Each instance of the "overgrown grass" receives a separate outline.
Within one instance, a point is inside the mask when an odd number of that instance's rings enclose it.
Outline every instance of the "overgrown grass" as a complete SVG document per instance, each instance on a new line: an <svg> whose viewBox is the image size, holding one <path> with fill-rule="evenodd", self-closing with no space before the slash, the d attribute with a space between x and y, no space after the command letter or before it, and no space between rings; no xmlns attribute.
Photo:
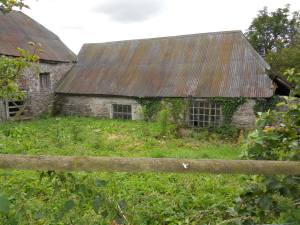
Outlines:
<svg viewBox="0 0 300 225"><path fill-rule="evenodd" d="M0 131L0 153L38 154L63 155L113 156L140 157L165 157L188 158L196 158L194 159L204 158L233 159L239 156L241 150L240 145L224 142L216 137L210 140L200 134L194 134L186 138L177 138L171 135L160 138L160 125L155 123L127 121L103 120L92 118L67 117L65 118L56 118L44 119L28 122L1 124Z"/></svg>
<svg viewBox="0 0 300 225"><path fill-rule="evenodd" d="M52 173L42 174L38 172L6 171L0 171L0 198L9 200L9 208L8 212L1 212L0 206L0 224L27 224L74 224L78 225L109 224L147 224L151 225L160 224L217 224L232 217L230 208L234 206L234 201L241 185L244 181L243 176L233 175L188 175L157 173ZM240 145L224 142L216 136L204 136L200 133L194 133L188 137L179 139L167 132L167 137L161 137L160 125L155 123L107 120L91 118L65 117L67 118L52 118L20 123L9 123L0 125L0 153L65 155L113 156L136 157L214 158L225 159L236 159L240 153L241 149Z"/></svg>

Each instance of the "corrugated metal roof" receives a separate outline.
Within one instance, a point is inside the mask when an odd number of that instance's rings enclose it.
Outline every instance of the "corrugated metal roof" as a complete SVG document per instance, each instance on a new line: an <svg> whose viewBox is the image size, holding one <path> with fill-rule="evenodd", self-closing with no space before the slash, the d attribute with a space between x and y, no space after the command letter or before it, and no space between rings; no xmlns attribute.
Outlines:
<svg viewBox="0 0 300 225"><path fill-rule="evenodd" d="M13 56L20 56L16 48L20 48L28 50L31 50L27 42L41 43L43 52L39 53L38 54L41 59L49 61L68 62L75 61L76 57L74 53L54 34L50 31L32 19L21 12L15 11L5 14L0 11L0 54L4 55Z"/></svg>
<svg viewBox="0 0 300 225"><path fill-rule="evenodd" d="M62 81L57 89L57 93L74 94L109 95L147 97L185 97L189 96L200 97L214 97L218 96L229 97L269 97L273 95L272 82L265 71L269 66L254 50L240 31L231 31L229 32L220 32L138 40L134 40L94 44L85 44L79 53L78 62Z"/></svg>

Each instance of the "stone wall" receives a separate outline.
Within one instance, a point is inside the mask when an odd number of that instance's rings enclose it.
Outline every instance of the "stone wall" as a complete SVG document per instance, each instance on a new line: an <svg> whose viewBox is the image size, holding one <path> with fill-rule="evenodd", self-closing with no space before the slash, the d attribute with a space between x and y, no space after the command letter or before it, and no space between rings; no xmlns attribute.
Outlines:
<svg viewBox="0 0 300 225"><path fill-rule="evenodd" d="M22 87L27 91L26 108L26 116L35 117L45 112L51 112L54 102L54 91L58 83L61 79L71 68L73 64L71 63L39 63L39 70L33 67L24 71L25 84L21 84L26 88ZM40 88L40 82L39 73L50 73L50 87L45 89Z"/></svg>
<svg viewBox="0 0 300 225"><path fill-rule="evenodd" d="M132 120L142 120L143 118L142 108L140 104L132 98L104 97L77 96L71 96L57 95L57 110L60 114L67 115L90 116L98 117L103 118L112 118L112 104L132 105Z"/></svg>
<svg viewBox="0 0 300 225"><path fill-rule="evenodd" d="M245 129L253 128L255 124L256 118L255 112L254 111L254 107L256 103L255 100L251 99L249 99L242 105L240 105L234 114L232 118L232 124L238 128Z"/></svg>
<svg viewBox="0 0 300 225"><path fill-rule="evenodd" d="M56 104L58 113L65 115L91 116L103 118L112 118L112 104L132 105L132 114L133 120L142 120L143 118L142 106L135 100L131 98L109 97L94 97L90 96L62 95L57 95L57 99ZM255 111L254 113L255 100L248 99L246 103L238 107L237 111L234 114L232 120L232 124L238 128L248 129L254 127L256 118Z"/></svg>

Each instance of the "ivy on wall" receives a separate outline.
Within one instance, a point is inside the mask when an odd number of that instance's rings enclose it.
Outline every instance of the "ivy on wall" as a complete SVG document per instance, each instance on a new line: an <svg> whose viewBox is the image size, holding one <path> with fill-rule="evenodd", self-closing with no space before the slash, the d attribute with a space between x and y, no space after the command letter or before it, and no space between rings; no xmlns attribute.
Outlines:
<svg viewBox="0 0 300 225"><path fill-rule="evenodd" d="M186 110L187 102L184 98L162 98L164 99L158 98L136 98L137 101L142 107L143 112L145 120L148 121L155 120L159 112L164 109L167 109L172 117L173 120L177 121L184 118Z"/></svg>
<svg viewBox="0 0 300 225"><path fill-rule="evenodd" d="M144 119L147 121L151 121L155 119L158 113L162 108L161 103L162 100L159 98L137 98L136 100L142 107L143 112L144 116Z"/></svg>
<svg viewBox="0 0 300 225"><path fill-rule="evenodd" d="M141 104L143 111L145 120L148 121L154 120L157 116L158 112L163 109L167 109L175 123L182 126L185 122L188 105L191 102L184 98L169 98L157 99L141 98L136 99L140 105ZM238 107L246 102L246 97L225 98L227 97L215 97L206 99L210 102L220 104L222 108L223 118L224 125L227 125L231 123L232 117L234 113Z"/></svg>
<svg viewBox="0 0 300 225"><path fill-rule="evenodd" d="M231 98L223 97L215 97L213 98L209 98L208 101L216 103L221 105L222 108L223 120L224 125L228 125L231 124L232 118L234 114L238 107L246 102L246 98L244 97L235 97Z"/></svg>

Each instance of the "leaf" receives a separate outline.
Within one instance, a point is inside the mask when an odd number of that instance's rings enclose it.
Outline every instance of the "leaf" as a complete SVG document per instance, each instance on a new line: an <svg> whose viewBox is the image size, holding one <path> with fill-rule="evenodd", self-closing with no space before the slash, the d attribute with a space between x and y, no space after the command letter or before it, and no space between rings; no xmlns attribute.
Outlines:
<svg viewBox="0 0 300 225"><path fill-rule="evenodd" d="M96 186L99 187L107 185L108 182L104 180L98 179L95 181Z"/></svg>
<svg viewBox="0 0 300 225"><path fill-rule="evenodd" d="M5 197L4 196L0 196L0 213L6 214L8 213L10 208L10 204L9 200Z"/></svg>
<svg viewBox="0 0 300 225"><path fill-rule="evenodd" d="M66 213L73 209L75 207L75 203L74 200L69 200L65 202L63 207L63 211Z"/></svg>
<svg viewBox="0 0 300 225"><path fill-rule="evenodd" d="M122 200L118 202L118 204L120 208L120 209L124 210L125 209L127 204L126 204L125 200Z"/></svg>
<svg viewBox="0 0 300 225"><path fill-rule="evenodd" d="M97 197L93 200L92 204L93 210L94 208L95 213L98 213L100 208L103 201L103 199L99 196L95 196Z"/></svg>
<svg viewBox="0 0 300 225"><path fill-rule="evenodd" d="M272 204L272 198L268 196L263 196L259 201L259 206L265 210L271 209L270 208Z"/></svg>

